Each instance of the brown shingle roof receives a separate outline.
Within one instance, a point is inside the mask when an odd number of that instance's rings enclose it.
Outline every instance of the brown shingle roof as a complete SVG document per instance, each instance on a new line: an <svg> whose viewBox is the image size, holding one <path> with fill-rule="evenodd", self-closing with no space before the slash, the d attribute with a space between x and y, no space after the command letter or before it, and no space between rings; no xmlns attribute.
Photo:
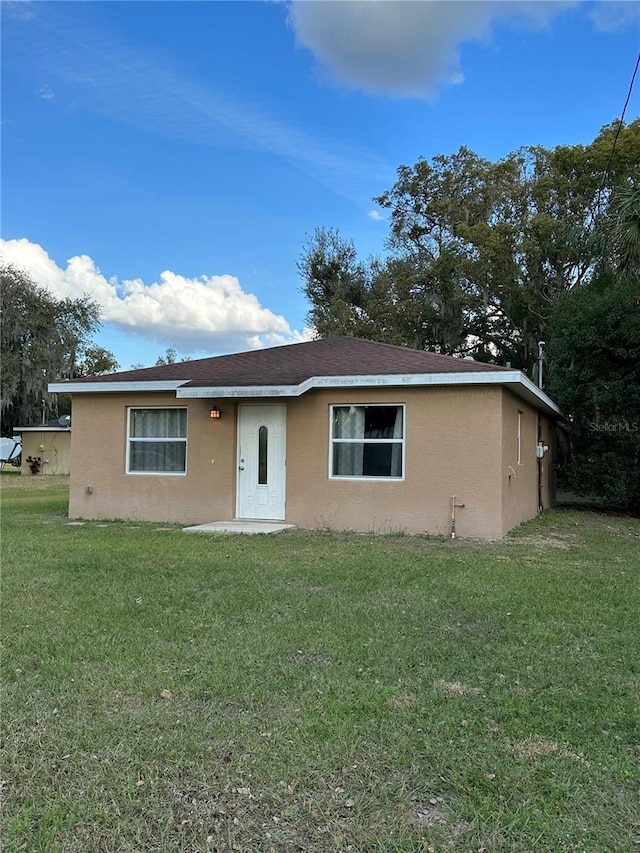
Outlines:
<svg viewBox="0 0 640 853"><path fill-rule="evenodd" d="M178 380L191 387L219 386L224 387L252 385L298 385L313 376L374 376L384 374L438 373L475 373L479 371L498 371L508 369L493 365L444 355L353 338L328 338L296 344L170 364L72 380L74 382L152 382Z"/></svg>
<svg viewBox="0 0 640 853"><path fill-rule="evenodd" d="M398 375L398 381L386 381L387 385L415 384L411 377L431 374L435 379L417 380L418 384L449 384L450 380L456 384L496 382L507 386L524 399L555 417L561 413L557 405L538 389L519 370L381 343L346 337L320 340L117 373L83 378L50 384L50 391L61 393L69 388L73 393L86 391L131 390L153 390L175 390L177 398L216 396L213 389L219 388L219 396L268 396L274 393L295 396L309 388L302 383L327 384L323 379L336 377L335 385L345 384L338 377L352 377L358 386L377 385L374 377ZM273 386L281 386L279 391L269 390ZM372 377L370 384L365 377Z"/></svg>
<svg viewBox="0 0 640 853"><path fill-rule="evenodd" d="M224 386L237 385L297 385L313 376L341 376L478 371L488 367L478 363L397 346L345 337L314 341L215 359L216 364L212 365L216 385ZM209 384L207 378L194 377L188 384L195 387Z"/></svg>
<svg viewBox="0 0 640 853"><path fill-rule="evenodd" d="M348 337L338 337L233 354L73 380L73 382L132 382L181 380L188 387L267 385L297 385L311 377L322 376L347 376L444 373L466 373L508 370L494 365L387 344Z"/></svg>

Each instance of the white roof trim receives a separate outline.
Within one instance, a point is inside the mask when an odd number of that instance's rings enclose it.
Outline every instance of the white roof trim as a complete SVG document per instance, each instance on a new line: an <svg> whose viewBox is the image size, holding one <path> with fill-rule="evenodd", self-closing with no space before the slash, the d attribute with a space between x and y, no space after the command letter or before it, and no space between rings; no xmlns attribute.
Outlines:
<svg viewBox="0 0 640 853"><path fill-rule="evenodd" d="M48 389L50 393L102 393L164 391L174 391L182 385L190 380L187 378L179 380L115 381L107 382L102 381L88 382L76 382L70 381L66 382L50 383Z"/></svg>
<svg viewBox="0 0 640 853"><path fill-rule="evenodd" d="M44 425L39 426L18 426L13 428L13 433L32 432L71 432L71 427L59 425L60 426Z"/></svg>
<svg viewBox="0 0 640 853"><path fill-rule="evenodd" d="M543 407L557 415L561 414L559 407L520 371L479 371L471 372L413 374L392 374L345 376L326 376L312 377L297 385L216 386L198 387L179 387L176 392L177 398L201 398L298 397L314 388L338 388L436 386L461 385L503 385L509 387L517 394L535 405Z"/></svg>
<svg viewBox="0 0 640 853"><path fill-rule="evenodd" d="M463 385L502 385L508 387L516 394L536 406L556 415L562 415L558 405L519 370L491 371L393 374L311 377L297 385L261 385L184 387L190 380L151 381L71 382L48 384L49 391L53 393L121 393L175 391L178 399L298 397L315 388L413 387Z"/></svg>
<svg viewBox="0 0 640 853"><path fill-rule="evenodd" d="M540 404L555 415L562 416L562 411L558 405L543 391L522 372L518 372L519 376L517 386L510 388L518 395L536 405ZM511 381L505 384L511 385Z"/></svg>

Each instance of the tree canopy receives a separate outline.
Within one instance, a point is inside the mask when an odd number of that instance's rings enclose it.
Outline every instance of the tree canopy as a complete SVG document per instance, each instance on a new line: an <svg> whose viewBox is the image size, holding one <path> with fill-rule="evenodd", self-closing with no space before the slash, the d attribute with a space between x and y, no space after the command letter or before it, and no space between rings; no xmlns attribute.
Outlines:
<svg viewBox="0 0 640 853"><path fill-rule="evenodd" d="M0 408L2 435L11 435L14 426L40 422L44 412L51 413L53 402L47 392L47 386L50 381L75 376L77 363L92 352L87 347L89 336L99 327L99 310L97 304L87 297L79 299L57 299L49 291L35 283L27 273L12 266L2 266L0 270L0 308L2 319L0 341L2 392Z"/></svg>
<svg viewBox="0 0 640 853"><path fill-rule="evenodd" d="M510 363L531 373L537 354L537 342L548 338L552 315L563 296L592 279L601 250L590 236L607 213L613 190L638 186L640 182L640 118L625 127L616 122L604 127L590 145L560 146L550 149L539 146L524 147L494 163L463 147L454 155L442 155L399 168L394 186L375 200L390 213L389 256L360 261L355 246L332 229L318 229L305 245L298 265L310 304L309 320L320 336L351 334L421 348L437 348L448 354L471 353L476 359Z"/></svg>
<svg viewBox="0 0 640 853"><path fill-rule="evenodd" d="M574 289L558 306L551 320L549 390L570 417L563 430L568 445L564 467L567 488L580 494L594 494L616 505L640 511L640 189L627 186L613 193L608 216L602 223L596 239L602 253L590 282Z"/></svg>
<svg viewBox="0 0 640 853"><path fill-rule="evenodd" d="M118 371L120 366L114 355L109 350L92 343L81 347L73 372L73 377L85 376L102 375Z"/></svg>

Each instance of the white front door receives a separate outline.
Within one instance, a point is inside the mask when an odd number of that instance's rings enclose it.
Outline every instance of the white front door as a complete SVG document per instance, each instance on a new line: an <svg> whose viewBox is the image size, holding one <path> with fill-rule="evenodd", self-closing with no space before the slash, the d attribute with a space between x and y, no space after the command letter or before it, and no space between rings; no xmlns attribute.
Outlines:
<svg viewBox="0 0 640 853"><path fill-rule="evenodd" d="M238 434L237 513L237 518L268 519L284 520L285 516L286 405L241 405L239 409Z"/></svg>

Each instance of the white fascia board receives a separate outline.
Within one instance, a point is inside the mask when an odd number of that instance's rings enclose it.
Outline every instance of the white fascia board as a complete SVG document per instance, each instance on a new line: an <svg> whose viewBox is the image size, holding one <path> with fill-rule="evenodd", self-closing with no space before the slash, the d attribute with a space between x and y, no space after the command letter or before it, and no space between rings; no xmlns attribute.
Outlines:
<svg viewBox="0 0 640 853"><path fill-rule="evenodd" d="M87 382L68 382L50 383L47 390L51 393L121 393L159 391L174 391L190 379L176 380L137 381Z"/></svg>
<svg viewBox="0 0 640 853"><path fill-rule="evenodd" d="M536 406L541 407L551 414L561 417L561 409L527 377L519 370L415 374L392 374L312 377L297 385L278 385L185 387L188 379L172 380L105 382L72 382L50 383L47 390L52 393L129 393L175 391L178 399L298 397L315 388L411 387L477 385L502 385L508 387L516 394Z"/></svg>
<svg viewBox="0 0 640 853"><path fill-rule="evenodd" d="M520 375L518 371L504 372L500 373L485 371L479 372L459 372L416 374L389 374L362 376L315 377L310 380L315 388L330 387L396 386L454 385L485 384L502 384L506 382L515 381Z"/></svg>
<svg viewBox="0 0 640 853"><path fill-rule="evenodd" d="M177 390L176 396L180 398L193 398L278 397L282 396L297 397L315 388L395 387L456 384L485 384L489 381L496 381L496 373L484 373L480 374L455 373L431 374L391 374L340 376L321 376L311 377L297 385L230 386L184 387ZM500 374L500 382L506 381L505 377L516 377L518 373Z"/></svg>
<svg viewBox="0 0 640 853"><path fill-rule="evenodd" d="M501 385L510 387L512 391L538 407L544 408L555 415L561 415L559 407L520 371L480 371L474 372L435 373L423 374L397 374L342 376L324 376L312 377L297 385L183 387L176 390L176 398L230 398L297 397L315 388L406 387L464 385Z"/></svg>
<svg viewBox="0 0 640 853"><path fill-rule="evenodd" d="M238 398L261 397L297 397L309 390L313 386L308 385L310 379L298 385L226 386L191 387L181 387L176 392L176 398Z"/></svg>
<svg viewBox="0 0 640 853"><path fill-rule="evenodd" d="M42 426L18 426L13 428L13 433L34 432L72 432L70 427L44 425Z"/></svg>
<svg viewBox="0 0 640 853"><path fill-rule="evenodd" d="M534 405L545 409L549 413L559 417L563 417L561 408L543 391L537 386L523 373L519 372L518 386L510 388L515 393Z"/></svg>

